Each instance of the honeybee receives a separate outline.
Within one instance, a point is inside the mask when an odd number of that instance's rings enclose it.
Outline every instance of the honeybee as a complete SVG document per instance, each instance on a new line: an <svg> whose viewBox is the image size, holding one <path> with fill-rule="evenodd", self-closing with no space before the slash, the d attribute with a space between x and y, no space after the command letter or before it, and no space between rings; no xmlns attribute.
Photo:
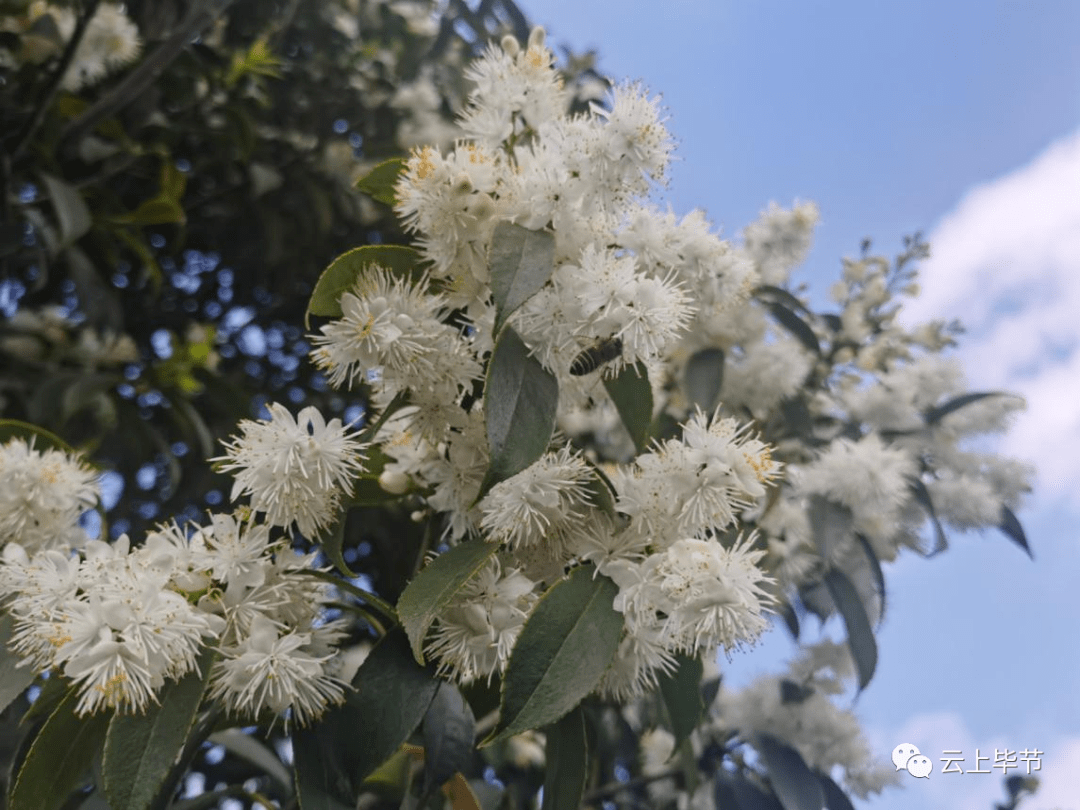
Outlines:
<svg viewBox="0 0 1080 810"><path fill-rule="evenodd" d="M607 363L619 357L623 350L623 343L620 337L611 337L599 341L576 356L570 366L569 373L575 376L581 376L591 373Z"/></svg>

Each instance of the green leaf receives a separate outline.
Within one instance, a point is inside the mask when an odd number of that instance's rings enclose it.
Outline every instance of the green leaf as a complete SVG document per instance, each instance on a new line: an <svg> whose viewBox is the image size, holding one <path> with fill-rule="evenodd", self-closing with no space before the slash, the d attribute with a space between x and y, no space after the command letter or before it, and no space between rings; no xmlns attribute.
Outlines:
<svg viewBox="0 0 1080 810"><path fill-rule="evenodd" d="M425 753L422 795L426 796L449 780L456 773L466 771L472 759L475 737L475 720L471 709L455 685L443 681L439 686L423 720L422 734Z"/></svg>
<svg viewBox="0 0 1080 810"><path fill-rule="evenodd" d="M935 547L925 556L933 556L947 548L947 539L940 521L937 515L929 492L924 482L918 477L909 478L910 491L926 512L931 521L935 534Z"/></svg>
<svg viewBox="0 0 1080 810"><path fill-rule="evenodd" d="M252 735L235 728L231 728L211 734L207 742L224 747L231 754L255 766L278 784L285 793L291 792L292 780L290 772L275 753Z"/></svg>
<svg viewBox="0 0 1080 810"><path fill-rule="evenodd" d="M104 740L110 717L106 712L80 718L73 711L79 700L79 692L72 688L39 730L17 774L12 780L12 786L8 798L8 807L38 810L58 810L65 806L72 793L87 783L92 763Z"/></svg>
<svg viewBox="0 0 1080 810"><path fill-rule="evenodd" d="M812 495L809 500L808 511L811 532L819 552L823 558L828 559L833 551L846 543L852 530L854 521L850 510L819 495Z"/></svg>
<svg viewBox="0 0 1080 810"><path fill-rule="evenodd" d="M7 708L37 677L34 668L17 666L23 659L9 650L7 645L11 638L14 628L14 623L11 615L5 613L0 618L0 712Z"/></svg>
<svg viewBox="0 0 1080 810"><path fill-rule="evenodd" d="M532 230L504 221L495 226L492 239L490 255L490 282L496 307L494 333L498 334L508 317L546 284L554 271L554 236L550 232Z"/></svg>
<svg viewBox="0 0 1080 810"><path fill-rule="evenodd" d="M112 806L136 810L150 807L162 791L173 787L165 782L195 723L214 657L214 651L207 648L200 657L199 670L189 673L178 681L169 681L161 691L158 704L149 706L142 714L116 714L109 723L105 741L102 768L105 792Z"/></svg>
<svg viewBox="0 0 1080 810"><path fill-rule="evenodd" d="M341 803L350 808L354 805L364 779L398 750L418 725L425 714L439 684L432 668L419 666L414 659L405 633L396 627L380 640L358 671L353 681L355 691L348 695L343 705L328 712L317 725L293 732L297 792L303 810L339 808Z"/></svg>
<svg viewBox="0 0 1080 810"><path fill-rule="evenodd" d="M355 185L356 189L369 195L378 201L390 206L395 205L395 186L400 176L404 171L408 161L401 157L395 157L384 161L375 166L368 174L356 181Z"/></svg>
<svg viewBox="0 0 1080 810"><path fill-rule="evenodd" d="M1002 396L1013 396L1005 392L976 392L962 395L954 398L925 412L924 417L926 424L932 426L941 421L944 417L969 404L989 397Z"/></svg>
<svg viewBox="0 0 1080 810"><path fill-rule="evenodd" d="M397 612L402 625L409 638L415 661L424 663L422 648L424 639L431 624L465 584L483 568L498 549L498 544L475 539L460 544L437 556L422 569L403 591L397 604Z"/></svg>
<svg viewBox="0 0 1080 810"><path fill-rule="evenodd" d="M567 578L555 584L540 600L526 622L512 652L504 677L499 723L483 745L552 723L565 715L593 690L614 658L623 629L623 616L612 607L618 588L609 578L597 574L591 564L576 568Z"/></svg>
<svg viewBox="0 0 1080 810"><path fill-rule="evenodd" d="M854 586L843 572L833 568L826 575L824 581L832 598L846 625L849 645L859 676L859 685L860 691L865 688L873 676L877 662L877 645L866 610Z"/></svg>
<svg viewBox="0 0 1080 810"><path fill-rule="evenodd" d="M603 383L615 406L639 453L645 452L648 443L649 429L652 419L653 403L652 390L644 364L640 361L633 366L625 366L614 379L604 378Z"/></svg>
<svg viewBox="0 0 1080 810"><path fill-rule="evenodd" d="M779 605L776 611L782 618L788 630L792 636L793 640L798 641L800 633L800 625L798 616L792 604L787 601L783 601Z"/></svg>
<svg viewBox="0 0 1080 810"><path fill-rule="evenodd" d="M186 222L186 212L177 200L161 194L143 202L134 210L126 213L110 217L109 221L114 224L146 226L166 224L182 224Z"/></svg>
<svg viewBox="0 0 1080 810"><path fill-rule="evenodd" d="M92 215L84 199L75 187L55 176L43 173L41 177L46 187L58 221L61 238L60 248L71 245L90 230L92 223Z"/></svg>
<svg viewBox="0 0 1080 810"><path fill-rule="evenodd" d="M76 450L54 433L32 424L12 419L0 419L0 444L4 444L13 438L22 438L29 443L32 439L37 450L53 449L80 457Z"/></svg>
<svg viewBox="0 0 1080 810"><path fill-rule="evenodd" d="M815 692L814 687L803 685L787 679L782 679L780 683L781 704L802 703Z"/></svg>
<svg viewBox="0 0 1080 810"><path fill-rule="evenodd" d="M505 327L495 345L488 368L484 397L484 409L490 454L490 465L477 497L477 501L497 483L507 479L527 468L544 454L553 433L558 397L558 385L555 377L530 355L527 347L512 327Z"/></svg>
<svg viewBox="0 0 1080 810"><path fill-rule="evenodd" d="M588 772L589 756L584 716L580 705L553 725L545 728L546 745L545 752L545 772L542 810L560 810L564 808L578 808L581 804Z"/></svg>
<svg viewBox="0 0 1080 810"><path fill-rule="evenodd" d="M585 462L594 475L588 482L586 487L591 497L591 502L598 508L610 517L614 518L616 513L615 506L615 487L602 469L586 458Z"/></svg>
<svg viewBox="0 0 1080 810"><path fill-rule="evenodd" d="M824 807L828 810L856 810L850 800L838 785L827 774L817 773L821 784L824 800Z"/></svg>
<svg viewBox="0 0 1080 810"><path fill-rule="evenodd" d="M774 792L785 810L821 810L824 800L821 784L796 750L768 735L762 735L755 744L762 756Z"/></svg>
<svg viewBox="0 0 1080 810"><path fill-rule="evenodd" d="M772 285L761 285L754 290L753 295L761 300L767 301L771 299L781 303L794 312L801 312L811 317L813 314L802 301L788 291L780 287Z"/></svg>
<svg viewBox="0 0 1080 810"><path fill-rule="evenodd" d="M1028 554L1029 558L1033 559L1033 553L1029 545L1023 528L1019 520L1013 511L1007 506L1002 504L1002 517L997 527L1023 549Z"/></svg>
<svg viewBox="0 0 1080 810"><path fill-rule="evenodd" d="M821 354L819 342L812 328L798 315L786 306L777 302L770 302L766 305L773 317L809 350L815 354Z"/></svg>
<svg viewBox="0 0 1080 810"><path fill-rule="evenodd" d="M383 267L395 274L412 277L412 272L420 261L420 254L413 248L393 245L367 245L348 251L337 258L323 271L314 288L305 314L305 326L310 327L310 315L338 318L342 315L340 300L343 293L352 289L361 275L375 265Z"/></svg>
<svg viewBox="0 0 1080 810"><path fill-rule="evenodd" d="M348 507L340 510L334 521L324 532L318 541L319 545L323 550L330 562L345 576L351 579L356 576L349 568L343 556L344 534L349 511Z"/></svg>
<svg viewBox="0 0 1080 810"><path fill-rule="evenodd" d="M725 352L717 347L699 351L690 357L686 365L684 383L688 401L708 413L712 413L719 403L723 380L725 357Z"/></svg>
<svg viewBox="0 0 1080 810"><path fill-rule="evenodd" d="M704 670L701 659L680 654L676 656L678 665L676 670L670 674L662 674L659 679L659 688L665 704L677 746L683 742L698 725L704 710L701 685Z"/></svg>
<svg viewBox="0 0 1080 810"><path fill-rule="evenodd" d="M886 599L885 582L880 562L877 555L868 539L862 533L855 533L857 538L863 551L867 558L874 580L877 592L881 600L880 611L878 622L879 627L884 617L886 604Z"/></svg>

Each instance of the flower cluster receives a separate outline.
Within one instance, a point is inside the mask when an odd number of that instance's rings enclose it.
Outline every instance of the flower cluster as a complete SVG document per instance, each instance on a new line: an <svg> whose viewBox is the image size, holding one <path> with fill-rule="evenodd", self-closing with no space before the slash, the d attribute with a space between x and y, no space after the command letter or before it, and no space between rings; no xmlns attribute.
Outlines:
<svg viewBox="0 0 1080 810"><path fill-rule="evenodd" d="M307 724L344 697L346 664L339 648L348 623L328 618L326 605L335 595L332 586L306 575L318 570L318 554L294 552L288 535L274 530L296 526L306 534L324 526L362 468L362 444L335 419L328 422L312 407L294 417L280 405L270 404L270 419L240 424L243 435L228 444L227 467L238 472L233 496L250 495L250 504L231 514L210 514L207 526L161 525L134 548L125 534L112 544L86 538L77 527L77 516L97 499L88 470L58 451L38 452L23 440L11 440L0 452L4 496L14 499L2 511L5 544L0 572L0 595L15 623L11 647L35 672L55 671L70 679L79 691L78 713L108 709L143 712L168 680L178 679L211 661L209 695L231 713L249 718L285 714L287 723ZM203 659L203 650L214 650L214 659Z"/></svg>

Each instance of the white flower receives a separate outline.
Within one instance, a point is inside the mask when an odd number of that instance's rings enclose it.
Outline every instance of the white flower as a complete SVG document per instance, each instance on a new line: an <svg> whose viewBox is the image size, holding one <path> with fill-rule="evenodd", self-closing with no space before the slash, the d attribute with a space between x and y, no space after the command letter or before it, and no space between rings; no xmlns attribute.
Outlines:
<svg viewBox="0 0 1080 810"><path fill-rule="evenodd" d="M322 715L328 705L343 702L345 684L325 670L333 656L316 654L310 649L311 639L310 634L283 631L266 617L258 616L253 620L250 633L237 644L223 650L224 658L216 663L212 671L210 696L223 702L229 711L253 718L265 710L279 715L289 710L291 714L289 720L303 726Z"/></svg>
<svg viewBox="0 0 1080 810"><path fill-rule="evenodd" d="M754 539L752 535L726 549L715 540L683 539L675 542L664 552L649 556L633 571L622 568L610 571L620 588L614 608L630 616L629 628L642 617L654 617L661 630L661 639L668 648L696 655L702 651L711 651L721 644L727 651L757 639L770 624L763 613L773 601L762 588L771 581L757 564L765 552L750 549Z"/></svg>
<svg viewBox="0 0 1080 810"><path fill-rule="evenodd" d="M785 282L791 269L803 261L810 247L814 228L819 218L818 207L813 203L798 203L790 210L783 210L773 202L757 221L746 227L743 234L746 249L756 263L763 282L772 285L780 285Z"/></svg>
<svg viewBox="0 0 1080 810"><path fill-rule="evenodd" d="M112 3L102 3L90 21L76 51L72 62L62 82L62 87L67 90L76 91L82 87L95 84L112 72L132 62L140 54L141 44L138 29L122 10L122 6Z"/></svg>
<svg viewBox="0 0 1080 810"><path fill-rule="evenodd" d="M258 421L243 420L239 426L244 436L225 444L227 455L211 460L224 462L223 471L237 471L231 496L233 500L242 495L250 495L252 509L266 513L266 521L271 525L287 527L294 522L306 537L313 537L335 519L342 496L351 490L353 476L363 470L362 450L367 446L345 432L340 419L333 419L328 423L313 405L303 409L295 419L281 404L272 403L267 406L272 418Z"/></svg>
<svg viewBox="0 0 1080 810"><path fill-rule="evenodd" d="M0 545L12 542L20 544L30 553L47 548L63 550L86 543L87 535L78 525L79 515L95 506L100 497L95 473L80 460L55 449L37 450L32 439L12 438L0 447Z"/></svg>
<svg viewBox="0 0 1080 810"><path fill-rule="evenodd" d="M538 543L550 536L555 540L580 521L589 498L587 484L593 476L586 462L568 447L554 453L548 453L520 473L495 485L480 504L483 514L480 527L488 532L489 538L514 548Z"/></svg>
<svg viewBox="0 0 1080 810"><path fill-rule="evenodd" d="M527 617L538 599L534 592L535 584L516 569L504 570L497 557L493 559L462 588L438 617L436 627L427 648L428 654L438 659L440 674L448 675L460 683L468 683L480 678L490 679L495 673L503 671Z"/></svg>

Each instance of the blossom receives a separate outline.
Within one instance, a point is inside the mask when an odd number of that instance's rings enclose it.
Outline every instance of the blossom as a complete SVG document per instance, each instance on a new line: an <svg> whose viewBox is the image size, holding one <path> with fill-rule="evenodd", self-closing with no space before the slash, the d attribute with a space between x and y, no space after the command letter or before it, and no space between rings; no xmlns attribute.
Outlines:
<svg viewBox="0 0 1080 810"><path fill-rule="evenodd" d="M535 583L513 568L505 568L497 557L493 557L468 583L459 590L450 604L439 614L434 632L427 648L428 653L439 660L439 674L448 675L460 683L467 683L502 672L528 615L538 598L534 592Z"/></svg>
<svg viewBox="0 0 1080 810"><path fill-rule="evenodd" d="M584 460L567 447L557 452L546 454L520 473L495 485L480 504L483 514L480 527L488 532L489 538L506 544L511 548L535 544L550 536L556 538L579 522L588 499L587 485L593 475Z"/></svg>
<svg viewBox="0 0 1080 810"><path fill-rule="evenodd" d="M223 462L221 469L236 472L231 499L250 494L252 509L266 513L266 521L271 525L287 527L294 522L305 536L314 536L334 519L342 497L351 490L352 477L363 470L362 450L368 446L345 432L340 419L335 418L328 423L314 406L305 407L295 419L283 405L272 403L267 406L271 415L270 420L243 420L239 426L243 436L225 444L226 455L212 460Z"/></svg>
<svg viewBox="0 0 1080 810"><path fill-rule="evenodd" d="M320 655L311 650L311 635L302 632L284 631L263 615L253 619L250 633L238 643L222 650L224 658L216 663L211 674L210 696L223 702L228 711L253 718L264 711L280 714L289 711L290 719L303 726L322 715L327 706L344 701L345 684L326 670L333 655Z"/></svg>
<svg viewBox="0 0 1080 810"><path fill-rule="evenodd" d="M35 447L35 439L12 438L0 446L0 544L12 542L20 544L30 552L48 548L61 549L82 545L87 539L86 533L77 525L80 515L97 504L100 498L96 473L80 460L64 452L50 448L40 450Z"/></svg>

